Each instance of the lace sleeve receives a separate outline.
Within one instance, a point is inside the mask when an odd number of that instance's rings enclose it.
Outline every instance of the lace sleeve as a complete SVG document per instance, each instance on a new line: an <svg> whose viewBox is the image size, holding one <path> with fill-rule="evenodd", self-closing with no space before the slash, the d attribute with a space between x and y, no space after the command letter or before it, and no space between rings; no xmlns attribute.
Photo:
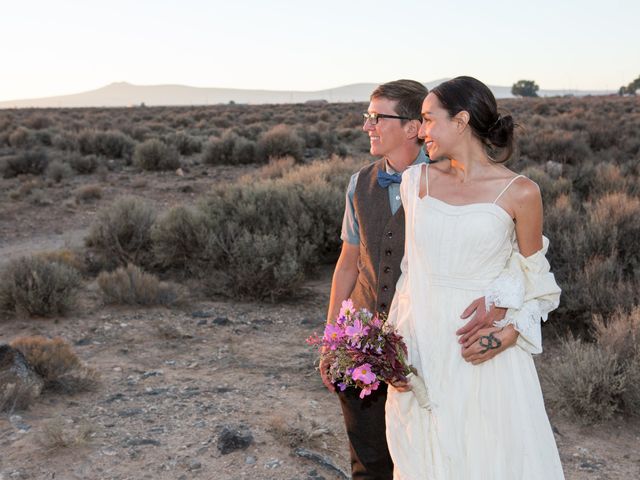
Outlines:
<svg viewBox="0 0 640 480"><path fill-rule="evenodd" d="M554 276L550 271L550 265L545 256L549 245L548 239L543 236L543 248L529 257L523 256L515 250L509 262L505 279L509 275L522 280L523 288L522 301L518 306L519 294L513 294L504 305L494 303L498 306L506 306L508 310L504 319L494 324L500 328L512 324L520 334L516 343L523 349L533 354L542 353L541 320L546 321L550 312L558 307L561 291L555 280Z"/></svg>

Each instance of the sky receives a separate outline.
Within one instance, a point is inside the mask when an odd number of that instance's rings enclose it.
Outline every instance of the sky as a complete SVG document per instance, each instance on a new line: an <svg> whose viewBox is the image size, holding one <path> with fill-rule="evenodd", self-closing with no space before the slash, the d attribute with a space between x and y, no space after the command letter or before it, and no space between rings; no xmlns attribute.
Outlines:
<svg viewBox="0 0 640 480"><path fill-rule="evenodd" d="M407 77L425 82L467 74L493 85L510 85L520 79L532 79L543 89L615 90L640 76L640 0L532 0L528 2L491 0L385 0L326 0L313 2L284 0L103 0L0 0L0 101L78 93L122 81L140 85L175 84L206 87L312 91L364 82L379 83Z"/></svg>

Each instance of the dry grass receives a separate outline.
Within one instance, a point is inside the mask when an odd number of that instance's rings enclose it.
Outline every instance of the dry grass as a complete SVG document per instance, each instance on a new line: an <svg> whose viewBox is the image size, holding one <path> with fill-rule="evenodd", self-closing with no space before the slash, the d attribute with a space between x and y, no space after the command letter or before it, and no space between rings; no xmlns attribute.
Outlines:
<svg viewBox="0 0 640 480"><path fill-rule="evenodd" d="M95 427L86 421L74 426L64 422L63 418L57 418L44 423L41 434L36 438L41 447L50 452L54 452L61 449L82 447L88 443L95 434Z"/></svg>
<svg viewBox="0 0 640 480"><path fill-rule="evenodd" d="M615 353L611 352L592 343L586 343L579 339L569 337L562 342L559 361L545 365L544 373L546 398L549 403L578 421L585 424L590 424L608 420L612 418L614 414L620 410L619 401L620 397L624 391L627 378Z"/></svg>
<svg viewBox="0 0 640 480"><path fill-rule="evenodd" d="M326 445L320 445L320 439L325 435L331 433L327 428L321 426L314 420L307 421L300 415L293 419L285 417L281 415L275 415L269 418L268 425L268 431L278 442L291 448L302 447L321 447L326 448Z"/></svg>
<svg viewBox="0 0 640 480"><path fill-rule="evenodd" d="M99 384L99 374L91 368L84 365L74 352L69 344L59 337L51 339L39 336L17 338L11 342L11 346L21 352L32 367L45 382L44 386L46 390L71 394L93 389Z"/></svg>
<svg viewBox="0 0 640 480"><path fill-rule="evenodd" d="M120 267L113 272L102 272L98 277L97 282L103 292L105 303L148 306L153 305L163 305L168 306L176 304L179 300L179 295L175 286L161 282L153 275L144 272L137 266L130 264L126 267Z"/></svg>
<svg viewBox="0 0 640 480"><path fill-rule="evenodd" d="M46 251L37 253L36 255L48 262L52 262L68 266L80 272L84 272L86 268L82 254L82 252L68 249L59 249L61 250Z"/></svg>
<svg viewBox="0 0 640 480"><path fill-rule="evenodd" d="M102 187L97 184L91 184L89 185L85 185L75 190L74 195L75 200L77 204L92 202L101 199L103 194Z"/></svg>

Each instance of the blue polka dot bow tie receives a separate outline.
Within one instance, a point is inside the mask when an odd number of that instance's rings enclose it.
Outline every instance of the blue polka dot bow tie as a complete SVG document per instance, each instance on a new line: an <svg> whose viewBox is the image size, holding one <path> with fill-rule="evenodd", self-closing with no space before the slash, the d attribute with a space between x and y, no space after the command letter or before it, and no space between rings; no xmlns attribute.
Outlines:
<svg viewBox="0 0 640 480"><path fill-rule="evenodd" d="M379 171L377 177L378 184L383 188L387 188L390 184L395 183L401 183L401 175L397 173L391 174L383 171Z"/></svg>

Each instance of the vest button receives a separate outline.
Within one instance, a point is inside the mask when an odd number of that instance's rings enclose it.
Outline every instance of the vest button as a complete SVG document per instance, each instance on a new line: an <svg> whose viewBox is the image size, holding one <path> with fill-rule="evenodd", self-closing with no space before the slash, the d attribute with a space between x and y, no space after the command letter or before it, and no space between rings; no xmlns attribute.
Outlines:
<svg viewBox="0 0 640 480"><path fill-rule="evenodd" d="M384 292L388 291L388 286L386 285L385 284L382 288L382 289Z"/></svg>
<svg viewBox="0 0 640 480"><path fill-rule="evenodd" d="M391 249L387 249L385 252L386 257L387 256L391 256L392 255L392 251Z"/></svg>
<svg viewBox="0 0 640 480"><path fill-rule="evenodd" d="M384 267L383 271L385 272L383 273L388 273L392 270L391 269L389 266L385 266L387 267Z"/></svg>
<svg viewBox="0 0 640 480"><path fill-rule="evenodd" d="M381 303L380 306L381 310L386 310L387 306L386 303Z"/></svg>
<svg viewBox="0 0 640 480"><path fill-rule="evenodd" d="M391 238L393 237L393 232L391 231L390 230L387 234L388 237Z"/></svg>

